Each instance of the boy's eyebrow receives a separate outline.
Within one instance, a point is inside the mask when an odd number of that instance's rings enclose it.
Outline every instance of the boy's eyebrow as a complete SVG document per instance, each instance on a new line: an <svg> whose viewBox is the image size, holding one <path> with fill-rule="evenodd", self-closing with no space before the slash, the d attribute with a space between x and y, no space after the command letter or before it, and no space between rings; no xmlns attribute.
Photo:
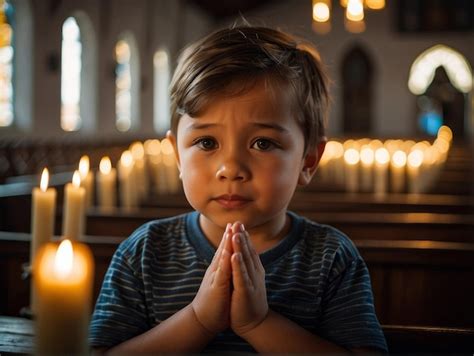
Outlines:
<svg viewBox="0 0 474 356"><path fill-rule="evenodd" d="M256 126L260 128L268 129L272 129L281 132L286 132L290 131L286 128L282 126L275 123L274 123L255 122L254 121L253 125Z"/></svg>

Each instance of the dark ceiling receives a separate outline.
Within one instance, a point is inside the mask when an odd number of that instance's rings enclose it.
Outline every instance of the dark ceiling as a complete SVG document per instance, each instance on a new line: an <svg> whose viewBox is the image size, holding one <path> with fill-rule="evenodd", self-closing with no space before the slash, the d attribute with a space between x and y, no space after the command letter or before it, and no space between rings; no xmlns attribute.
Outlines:
<svg viewBox="0 0 474 356"><path fill-rule="evenodd" d="M194 4L206 13L215 20L220 20L226 18L237 16L241 13L256 9L267 3L274 2L278 0L187 0L188 3Z"/></svg>

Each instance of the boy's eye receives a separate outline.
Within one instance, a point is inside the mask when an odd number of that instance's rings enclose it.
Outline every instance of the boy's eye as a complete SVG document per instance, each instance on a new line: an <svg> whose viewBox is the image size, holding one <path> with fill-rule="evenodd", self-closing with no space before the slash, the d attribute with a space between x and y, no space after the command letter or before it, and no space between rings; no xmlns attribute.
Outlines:
<svg viewBox="0 0 474 356"><path fill-rule="evenodd" d="M212 138L207 137L205 138L201 138L195 141L195 144L204 150L211 150L216 148L217 146L217 142Z"/></svg>
<svg viewBox="0 0 474 356"><path fill-rule="evenodd" d="M257 139L252 146L254 148L261 151L267 151L272 149L276 147L275 143L267 139Z"/></svg>

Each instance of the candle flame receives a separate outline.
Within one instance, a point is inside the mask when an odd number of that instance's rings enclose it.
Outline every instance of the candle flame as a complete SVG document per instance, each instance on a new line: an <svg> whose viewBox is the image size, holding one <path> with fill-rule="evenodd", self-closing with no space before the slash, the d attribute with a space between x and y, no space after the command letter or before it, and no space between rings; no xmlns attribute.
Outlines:
<svg viewBox="0 0 474 356"><path fill-rule="evenodd" d="M89 157L85 155L86 156L82 156L79 163L79 172L81 176L82 179L84 179L87 175L89 171L90 167L90 164Z"/></svg>
<svg viewBox="0 0 474 356"><path fill-rule="evenodd" d="M72 183L75 188L80 187L81 180L80 175L78 170L75 170L74 175L73 173Z"/></svg>
<svg viewBox="0 0 474 356"><path fill-rule="evenodd" d="M390 157L389 153L387 149L382 147L382 148L377 149L375 153L375 159L377 163L382 164L386 164L389 162L390 158Z"/></svg>
<svg viewBox="0 0 474 356"><path fill-rule="evenodd" d="M143 159L144 155L144 148L142 143L137 141L137 142L132 143L129 148L134 159L137 160Z"/></svg>
<svg viewBox="0 0 474 356"><path fill-rule="evenodd" d="M173 147L171 141L168 139L166 138L161 141L161 150L164 155L169 155L173 154Z"/></svg>
<svg viewBox="0 0 474 356"><path fill-rule="evenodd" d="M123 152L120 159L122 165L126 167L130 167L133 163L133 158L132 153L128 150L127 150Z"/></svg>
<svg viewBox="0 0 474 356"><path fill-rule="evenodd" d="M64 279L70 276L72 270L73 264L73 260L74 256L73 253L73 249L71 241L65 238L60 244L55 256L54 263L54 272L57 277Z"/></svg>
<svg viewBox="0 0 474 356"><path fill-rule="evenodd" d="M40 187L41 191L46 192L46 191L48 187L49 176L49 172L47 168L44 168L42 172L40 183Z"/></svg>
<svg viewBox="0 0 474 356"><path fill-rule="evenodd" d="M374 151L368 146L370 145L365 145L361 150L360 154L360 158L363 164L368 165L373 164L374 158Z"/></svg>
<svg viewBox="0 0 474 356"><path fill-rule="evenodd" d="M346 12L346 17L348 20L355 21L360 21L364 19L364 12L363 5L361 0L349 0L347 5Z"/></svg>
<svg viewBox="0 0 474 356"><path fill-rule="evenodd" d="M347 164L351 165L355 165L359 162L360 158L359 153L356 149L352 148L350 148L346 150L344 154L344 159L346 163Z"/></svg>
<svg viewBox="0 0 474 356"><path fill-rule="evenodd" d="M144 146L145 148L145 152L149 155L159 155L161 152L161 142L157 139L152 139L154 140L150 140L146 141Z"/></svg>
<svg viewBox="0 0 474 356"><path fill-rule="evenodd" d="M395 167L402 167L406 165L407 161L407 156L405 152L401 150L396 150L398 151L395 151L391 159L392 162Z"/></svg>
<svg viewBox="0 0 474 356"><path fill-rule="evenodd" d="M420 167L423 162L423 158L424 156L423 151L422 151L419 149L414 149L408 156L408 165L415 168Z"/></svg>
<svg viewBox="0 0 474 356"><path fill-rule="evenodd" d="M99 165L100 172L103 174L109 174L111 171L111 162L109 157L107 156L106 156L102 158Z"/></svg>

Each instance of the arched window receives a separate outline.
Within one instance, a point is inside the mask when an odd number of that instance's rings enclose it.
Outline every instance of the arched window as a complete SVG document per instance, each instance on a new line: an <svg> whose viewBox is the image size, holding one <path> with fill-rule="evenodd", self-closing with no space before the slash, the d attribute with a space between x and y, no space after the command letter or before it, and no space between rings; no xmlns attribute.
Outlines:
<svg viewBox="0 0 474 356"><path fill-rule="evenodd" d="M139 127L139 64L137 47L133 35L126 32L117 43L115 47L115 56L116 62L115 77L116 91L115 89L116 126L119 131L126 131Z"/></svg>
<svg viewBox="0 0 474 356"><path fill-rule="evenodd" d="M464 137L466 122L469 122L468 115L467 95L472 89L472 71L466 59L458 52L446 46L437 45L420 54L411 66L408 84L409 90L417 96L417 125L423 134L435 135L440 125L447 125L452 129L454 136Z"/></svg>
<svg viewBox="0 0 474 356"><path fill-rule="evenodd" d="M170 78L169 54L164 50L157 50L154 55L154 127L156 132L163 133L170 128L170 104L169 89L168 89Z"/></svg>
<svg viewBox="0 0 474 356"><path fill-rule="evenodd" d="M80 104L81 82L82 54L81 33L77 22L74 17L69 17L64 22L62 28L61 67L61 126L64 131L76 131L81 127Z"/></svg>
<svg viewBox="0 0 474 356"><path fill-rule="evenodd" d="M373 100L372 93L373 85L372 81L373 77L373 68L369 57L362 48L356 46L347 53L344 58L342 68L343 94L343 114L344 132L350 134L369 134L372 128L372 118Z"/></svg>
<svg viewBox="0 0 474 356"><path fill-rule="evenodd" d="M13 78L13 63L14 51L13 39L14 31L14 10L12 5L7 0L0 0L0 127L10 126L13 122L14 116L14 101Z"/></svg>

